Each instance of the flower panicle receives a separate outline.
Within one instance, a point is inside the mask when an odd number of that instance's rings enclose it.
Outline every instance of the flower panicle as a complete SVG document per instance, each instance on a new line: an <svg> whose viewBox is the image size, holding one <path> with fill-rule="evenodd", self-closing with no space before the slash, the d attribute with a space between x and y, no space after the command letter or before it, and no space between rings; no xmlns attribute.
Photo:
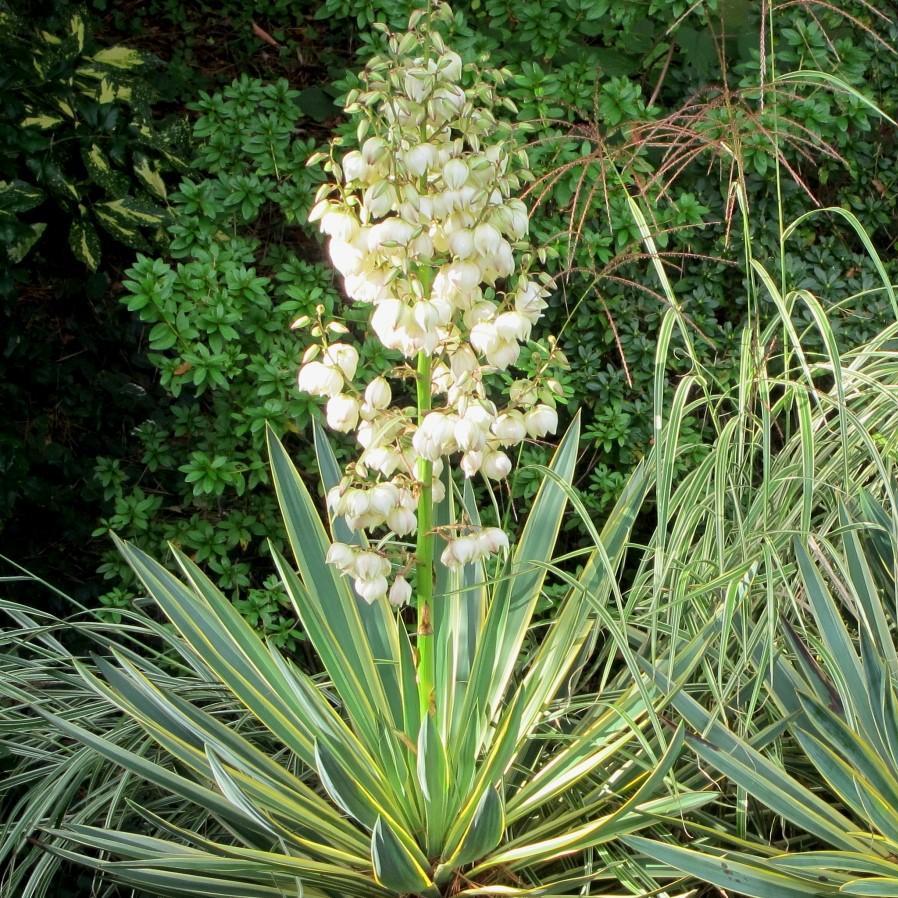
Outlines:
<svg viewBox="0 0 898 898"><path fill-rule="evenodd" d="M348 343L323 343L304 363L299 374L299 389L327 400L326 419L331 430L355 434L361 451L341 484L328 495L329 508L357 532L385 529L396 538L416 533L416 508L426 468L434 502L442 500L444 466L454 459L463 476L503 482L513 469L508 450L528 439L541 439L558 428L555 400L562 394L557 381L514 380L502 402L489 394L501 378L491 376L515 366L543 313L553 285L551 277L532 268L540 254L528 244L529 214L525 203L513 194L528 176L526 155L494 113L498 105L512 106L499 95L503 73L485 78L446 45L434 23L452 17L444 3L428 16L416 11L407 34L388 37L389 54L372 59L361 77L366 87L347 96L347 111L360 116L359 147L337 159L333 148L327 166L333 178L323 186L310 217L327 237L330 257L351 300L370 307L369 328L384 348L399 357L396 367L357 389L353 383L360 359ZM387 596L395 605L408 600L412 590L402 574L389 584L391 566L388 557L335 543L329 561L354 580L357 593L369 602ZM507 550L508 538L499 528L486 527L448 539L441 561L452 568ZM408 379L411 359L427 357L431 396L425 409L396 405L389 377Z"/></svg>

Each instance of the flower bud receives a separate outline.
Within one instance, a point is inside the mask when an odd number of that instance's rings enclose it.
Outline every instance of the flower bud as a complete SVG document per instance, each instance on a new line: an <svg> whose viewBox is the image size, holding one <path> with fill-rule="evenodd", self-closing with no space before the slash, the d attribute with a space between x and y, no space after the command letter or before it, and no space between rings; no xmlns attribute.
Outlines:
<svg viewBox="0 0 898 898"><path fill-rule="evenodd" d="M408 603L412 594L412 587L402 575L398 575L395 579L389 591L388 597L391 604L397 607L402 607Z"/></svg>
<svg viewBox="0 0 898 898"><path fill-rule="evenodd" d="M367 386L364 394L365 402L374 409L379 410L386 409L390 404L392 397L391 389L387 380L383 376L378 376L371 381Z"/></svg>
<svg viewBox="0 0 898 898"><path fill-rule="evenodd" d="M333 430L344 433L348 432L357 426L359 418L359 402L353 397L342 393L331 397L328 401L326 408L327 425Z"/></svg>

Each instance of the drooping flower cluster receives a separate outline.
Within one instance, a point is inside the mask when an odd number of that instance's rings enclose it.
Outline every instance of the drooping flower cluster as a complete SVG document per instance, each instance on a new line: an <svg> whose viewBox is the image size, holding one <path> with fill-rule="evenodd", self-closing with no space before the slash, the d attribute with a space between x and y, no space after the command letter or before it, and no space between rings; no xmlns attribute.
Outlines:
<svg viewBox="0 0 898 898"><path fill-rule="evenodd" d="M465 68L459 55L447 48L431 20L416 12L404 37L390 37L390 55L373 59L363 74L367 90L349 95L346 110L364 115L359 130L360 147L326 164L334 179L323 187L310 217L329 238L329 253L351 299L371 306L370 327L384 347L417 362L417 380L426 372L427 405L423 414L393 402L393 391L386 377L377 376L362 391L353 386L359 354L345 343L325 344L308 352L299 376L300 389L327 399L326 422L336 432L355 432L361 455L328 498L330 509L356 531L383 529L400 537L414 534L422 480L432 484L434 502L444 492L440 476L447 460L455 460L466 478L479 474L493 481L505 480L513 467L507 450L529 437L539 439L557 429L555 398L562 391L555 380L516 379L501 406L488 395L489 375L515 365L546 305L551 279L531 272L535 257L526 241L529 223L526 204L514 196L527 159L493 114L501 72L488 81ZM389 589L390 562L379 553L335 544L330 561L353 579L359 596L371 601L388 594L394 602L405 596L407 584ZM462 565L507 548L508 541L500 529L460 526L449 539L441 560L448 565ZM412 367L401 362L393 373L408 379ZM446 17L448 7L440 7L433 18Z"/></svg>

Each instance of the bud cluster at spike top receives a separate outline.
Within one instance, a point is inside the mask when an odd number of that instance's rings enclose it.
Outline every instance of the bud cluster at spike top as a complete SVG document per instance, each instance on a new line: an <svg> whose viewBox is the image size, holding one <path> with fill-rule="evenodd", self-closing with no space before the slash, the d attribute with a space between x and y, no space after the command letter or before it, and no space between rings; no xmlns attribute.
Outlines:
<svg viewBox="0 0 898 898"><path fill-rule="evenodd" d="M359 353L346 343L327 343L328 327L318 329L324 343L308 352L299 376L299 388L327 400L326 419L331 430L355 433L361 454L328 498L329 509L356 531L381 529L400 537L415 533L420 458L433 463L433 499L439 502L444 490L440 476L446 461L454 461L466 478L480 475L499 482L509 475L512 463L506 451L528 438L541 438L557 430L555 398L562 391L555 380L517 379L500 402L489 397L485 375L514 366L545 306L552 279L530 270L537 256L526 241L529 225L527 206L515 195L526 158L494 116L501 74L488 81L474 69L466 73L459 55L447 47L427 16L416 12L405 35L389 37L389 55L373 58L361 76L366 89L349 94L346 111L360 116L361 148L330 159L331 182L323 185L310 216L328 237L330 257L353 301L371 306L370 329L383 345L408 360L423 354L430 358L432 408L418 424L413 409L394 405L390 382L381 375L362 387L353 384ZM353 580L358 594L370 602L387 595L396 605L408 600L411 590L401 572L390 588L391 562L382 554L337 543L328 559ZM450 567L470 563L509 547L506 535L496 528L461 525L450 535L441 561ZM451 16L444 4L431 15L435 18ZM408 375L409 365L400 361L394 373ZM551 363L564 362L561 353L552 349Z"/></svg>

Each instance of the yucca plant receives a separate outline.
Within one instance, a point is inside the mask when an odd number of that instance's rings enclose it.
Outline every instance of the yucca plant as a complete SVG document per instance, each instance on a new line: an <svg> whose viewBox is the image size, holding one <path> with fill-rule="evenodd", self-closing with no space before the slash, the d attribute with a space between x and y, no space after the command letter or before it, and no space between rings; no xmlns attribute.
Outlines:
<svg viewBox="0 0 898 898"><path fill-rule="evenodd" d="M709 793L682 792L670 798L663 787L681 740L675 737L659 756L638 733L652 718L641 689L621 677L600 700L580 701L568 691L596 625L590 602L605 600L644 486L640 473L603 530L603 551L595 550L538 643L521 652L565 503L564 483L571 477L577 430L563 441L504 576L490 584L472 571L444 572L434 597L438 700L433 713L419 714L413 650L405 629L385 602L366 605L324 561L329 539L307 491L278 442L271 440L272 469L299 571L277 556L277 567L329 675L319 683L261 641L197 567L180 555L184 583L130 545L121 548L151 596L178 630L180 651L199 677L220 682L281 748L269 755L198 702L187 701L136 655L113 649L115 663L77 664L81 675L102 699L131 717L176 763L162 763L59 716L47 715L59 731L169 794L179 808L194 803L211 816L218 838L177 825L158 812L141 811L150 826L170 838L76 824L50 835L98 851L100 856L71 850L58 840L54 851L154 894L265 895L530 894L575 895L588 880L625 880L636 894L653 883L608 842L667 816L707 802ZM323 469L333 461L324 450Z"/></svg>
<svg viewBox="0 0 898 898"><path fill-rule="evenodd" d="M528 209L513 194L526 174L526 158L492 113L504 75L478 73L444 45L437 25L452 14L441 6L414 14L406 35L387 37L387 54L371 61L346 108L359 117L360 149L327 158L329 174L312 214L330 238L330 254L352 299L374 307L368 323L393 365L365 386L354 385L359 356L341 320L301 320L318 343L304 357L298 387L327 400L326 421L333 431L356 434L359 456L341 472L322 428L314 436L329 525L277 438L269 434L270 467L295 562L272 550L275 565L325 676L316 678L259 638L199 568L175 548L181 581L132 545L120 548L150 597L178 633L176 647L196 677L219 683L278 746L266 751L199 701L186 699L136 653L120 651L76 668L98 697L141 726L165 757L152 757L39 706L34 708L60 732L170 796L178 817L142 806L142 827L72 825L48 829L55 853L150 893L233 896L572 895L609 888L640 894L656 885L619 842L619 836L707 803L714 793L677 789L671 772L683 734L665 735L621 630L607 614L634 519L649 486L644 466L637 469L589 553L556 559L555 543L569 501L579 438L577 419L562 439L514 547L503 527L498 487L512 470L507 448L556 432L559 386L552 373L564 360L552 340L530 341L551 284L536 268L543 253L528 246ZM599 695L577 693L582 670L601 632L607 665ZM562 592L551 620L533 624L548 576ZM480 474L492 506L482 516L472 479ZM202 808L200 827L178 822L185 803Z"/></svg>
<svg viewBox="0 0 898 898"><path fill-rule="evenodd" d="M841 546L809 540L794 545L795 565L782 572L782 584L808 616L800 628L782 620L782 633L790 655L783 653L758 667L775 711L767 732L750 741L735 734L686 693L676 689L707 644L707 635L696 638L672 668L654 672L661 689L673 693L672 705L695 733L686 737L697 757L729 778L737 786L790 824L788 852L771 845L729 840L733 850L721 848L719 833L703 832L695 849L685 849L634 836L626 841L655 859L728 890L756 897L838 894L885 897L898 895L898 654L895 637L898 559L898 528L892 515L870 493L863 493L853 516L843 508L840 514ZM773 732L789 732L804 757L786 768L762 750Z"/></svg>

